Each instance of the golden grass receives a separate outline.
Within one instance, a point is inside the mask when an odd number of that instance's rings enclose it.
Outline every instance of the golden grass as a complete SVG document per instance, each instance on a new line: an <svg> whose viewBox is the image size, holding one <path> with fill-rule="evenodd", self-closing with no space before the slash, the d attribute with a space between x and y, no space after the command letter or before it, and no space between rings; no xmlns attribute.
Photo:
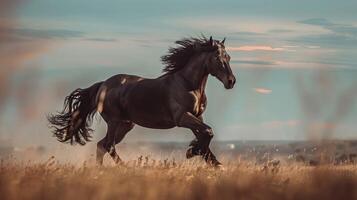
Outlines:
<svg viewBox="0 0 357 200"><path fill-rule="evenodd" d="M201 163L193 162L187 162L161 161L146 163L144 159L118 166L97 167L93 165L84 164L76 167L70 164L59 164L52 158L46 162L35 164L28 163L20 164L12 162L2 161L0 168L0 199L125 199L226 199L324 199L357 199L357 165L336 166L328 165L316 167L311 167L293 164L280 165L276 166L255 165L247 162L229 162L223 171L210 168Z"/></svg>

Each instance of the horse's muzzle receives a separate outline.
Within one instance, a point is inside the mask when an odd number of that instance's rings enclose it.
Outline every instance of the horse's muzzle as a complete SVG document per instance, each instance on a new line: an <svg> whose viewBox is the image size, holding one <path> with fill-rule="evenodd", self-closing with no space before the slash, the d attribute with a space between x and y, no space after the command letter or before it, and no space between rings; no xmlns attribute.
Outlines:
<svg viewBox="0 0 357 200"><path fill-rule="evenodd" d="M226 89L232 89L234 87L236 80L236 79L234 75L230 75L229 77L228 75L227 84L225 86Z"/></svg>

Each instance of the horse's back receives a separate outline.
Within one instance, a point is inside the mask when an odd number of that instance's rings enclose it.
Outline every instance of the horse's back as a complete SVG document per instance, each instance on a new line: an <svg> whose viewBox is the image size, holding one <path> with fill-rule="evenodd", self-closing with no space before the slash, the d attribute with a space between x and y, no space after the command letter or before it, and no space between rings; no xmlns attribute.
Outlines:
<svg viewBox="0 0 357 200"><path fill-rule="evenodd" d="M98 90L96 99L97 99L98 108L102 108L103 109L98 109L105 121L116 121L121 120L126 118L125 114L122 108L123 107L120 103L122 94L126 89L128 85L143 80L144 78L134 75L122 74L118 74L109 78L103 82L99 90Z"/></svg>
<svg viewBox="0 0 357 200"><path fill-rule="evenodd" d="M124 74L118 74L109 78L105 81L103 85L104 85L109 89L116 88L127 85L127 84L137 82L145 79L141 77L140 76Z"/></svg>

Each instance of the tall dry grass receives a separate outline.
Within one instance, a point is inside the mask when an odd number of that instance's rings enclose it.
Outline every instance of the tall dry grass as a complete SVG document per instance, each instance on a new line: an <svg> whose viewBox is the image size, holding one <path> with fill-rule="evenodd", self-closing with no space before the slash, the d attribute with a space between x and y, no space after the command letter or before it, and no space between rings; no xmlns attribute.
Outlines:
<svg viewBox="0 0 357 200"><path fill-rule="evenodd" d="M222 170L212 169L201 163L193 162L177 162L170 160L162 160L158 161L142 158L124 165L116 166L98 167L84 163L81 167L70 164L60 164L54 158L42 163L16 163L3 160L0 167L0 199L137 199L242 199L262 199L266 200L273 199L357 199L357 165L334 166L330 165L315 167L292 164L255 165L248 162L231 162Z"/></svg>

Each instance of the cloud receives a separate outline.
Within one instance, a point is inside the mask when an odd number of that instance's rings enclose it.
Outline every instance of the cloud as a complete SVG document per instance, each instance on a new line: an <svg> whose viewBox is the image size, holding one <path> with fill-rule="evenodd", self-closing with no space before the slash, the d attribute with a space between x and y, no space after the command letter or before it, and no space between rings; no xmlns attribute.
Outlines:
<svg viewBox="0 0 357 200"><path fill-rule="evenodd" d="M332 32L331 34L325 34L324 37L326 39L333 39L350 41L352 40L356 41L357 33L357 26L346 24L334 23L322 18L312 18L314 19L309 19L301 21L299 21L299 23L311 25L319 26Z"/></svg>
<svg viewBox="0 0 357 200"><path fill-rule="evenodd" d="M274 29L267 31L270 33L290 33L294 32L294 30L288 29Z"/></svg>
<svg viewBox="0 0 357 200"><path fill-rule="evenodd" d="M99 42L115 42L118 41L114 38L87 38L84 40Z"/></svg>
<svg viewBox="0 0 357 200"><path fill-rule="evenodd" d="M344 48L347 47L355 47L357 44L357 38L339 34L335 33L330 33L332 34L325 34L309 35L301 36L287 41L309 44L312 44L320 46L332 46L334 47L339 46Z"/></svg>
<svg viewBox="0 0 357 200"><path fill-rule="evenodd" d="M16 34L34 38L39 38L50 39L54 38L59 39L76 38L85 36L84 35L84 32L71 30L61 29L27 29L24 28L20 29L15 29L13 32Z"/></svg>
<svg viewBox="0 0 357 200"><path fill-rule="evenodd" d="M310 19L309 19L298 21L299 23L306 24L314 25L325 26L329 26L334 25L334 24L330 22L326 19L322 18L312 18Z"/></svg>
<svg viewBox="0 0 357 200"><path fill-rule="evenodd" d="M305 48L314 49L319 49L320 47L321 46L316 46L310 45Z"/></svg>
<svg viewBox="0 0 357 200"><path fill-rule="evenodd" d="M276 65L273 65L277 68L297 69L343 69L356 70L357 68L355 68L352 64L344 62L328 61L321 60L313 61L295 60L297 61L276 61Z"/></svg>
<svg viewBox="0 0 357 200"><path fill-rule="evenodd" d="M336 23L331 22L326 19L322 18L312 18L314 19L310 19L299 21L299 23L312 25L319 26L320 26L335 33L341 34L345 34L351 36L357 36L357 26L352 25L348 24L344 24Z"/></svg>
<svg viewBox="0 0 357 200"><path fill-rule="evenodd" d="M253 88L256 93L257 91L257 93L266 95L272 93L272 90L271 89L263 88Z"/></svg>
<svg viewBox="0 0 357 200"><path fill-rule="evenodd" d="M259 45L255 45L257 46L248 46L232 47L227 47L226 49L230 51L284 51L285 49L280 47L276 47L275 49L275 47Z"/></svg>
<svg viewBox="0 0 357 200"><path fill-rule="evenodd" d="M246 31L236 31L238 32L234 32L230 33L230 34L238 36L253 36L251 37L256 36L264 36L267 34L258 32Z"/></svg>
<svg viewBox="0 0 357 200"><path fill-rule="evenodd" d="M296 45L285 45L281 47L285 48L300 48L300 46Z"/></svg>
<svg viewBox="0 0 357 200"><path fill-rule="evenodd" d="M255 60L232 60L229 62L234 63L244 64L259 65L276 65L277 63L273 61L256 60Z"/></svg>
<svg viewBox="0 0 357 200"><path fill-rule="evenodd" d="M353 70L357 70L353 62L344 61L340 61L333 59L328 59L320 60L322 59L314 60L313 58L307 61L305 58L300 60L300 59L293 60L287 59L278 60L272 59L268 59L260 58L262 59L248 58L244 58L242 59L231 59L231 63L233 67L260 68L265 68L270 69L268 68L283 69L340 69ZM318 47L315 47L310 50L314 50Z"/></svg>
<svg viewBox="0 0 357 200"><path fill-rule="evenodd" d="M33 39L61 39L78 38L82 37L86 34L84 32L72 30L60 29L41 29L23 28L5 27L1 27L1 31L5 33L10 33L12 34L8 36L14 39L12 40Z"/></svg>
<svg viewBox="0 0 357 200"><path fill-rule="evenodd" d="M322 18L311 18L313 19L308 19L300 21L298 23L316 26L318 26L331 32L329 33L320 34L304 35L291 40L290 41L302 42L311 44L315 44L329 46L329 45L340 46L355 46L357 43L357 26L352 25L350 24L334 23L326 19Z"/></svg>
<svg viewBox="0 0 357 200"><path fill-rule="evenodd" d="M7 37L7 41L10 41L9 40L18 42L21 41L26 41L40 39L44 39L48 40L51 39L66 39L83 38L83 40L101 42L114 42L118 40L114 38L89 37L85 37L86 33L81 31L64 29L43 29L21 28L17 28L10 26L0 26L0 31L4 34L6 33Z"/></svg>

